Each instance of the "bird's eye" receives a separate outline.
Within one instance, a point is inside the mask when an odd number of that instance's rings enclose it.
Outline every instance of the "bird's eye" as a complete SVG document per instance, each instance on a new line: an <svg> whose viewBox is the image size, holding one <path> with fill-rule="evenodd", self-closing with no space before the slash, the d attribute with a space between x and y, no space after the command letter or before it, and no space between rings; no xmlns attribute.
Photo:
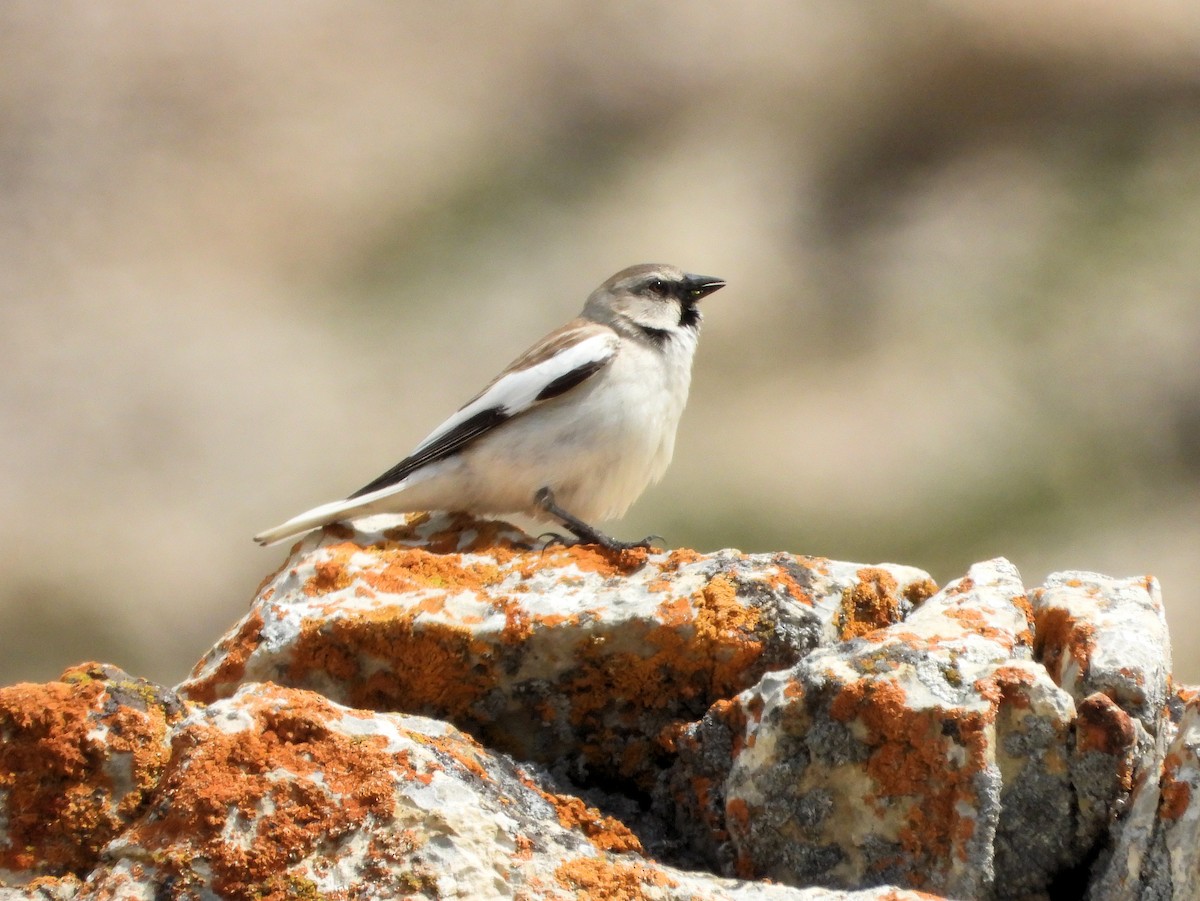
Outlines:
<svg viewBox="0 0 1200 901"><path fill-rule="evenodd" d="M667 288L665 282L660 279L654 279L647 284L651 291L659 294L663 294L667 293Z"/></svg>

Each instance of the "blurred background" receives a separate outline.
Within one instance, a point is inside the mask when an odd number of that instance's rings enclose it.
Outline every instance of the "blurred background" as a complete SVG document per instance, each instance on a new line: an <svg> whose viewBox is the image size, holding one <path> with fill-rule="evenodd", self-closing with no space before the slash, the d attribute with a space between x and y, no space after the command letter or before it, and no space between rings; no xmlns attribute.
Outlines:
<svg viewBox="0 0 1200 901"><path fill-rule="evenodd" d="M533 340L574 315L593 286L631 262L664 261L729 281L711 301L673 468L611 532L665 535L672 545L799 553L925 567L942 584L980 558L1009 556L1032 588L1057 569L1161 578L1180 678L1200 680L1200 28L1195 0L865 3L836 0L747 4L270 2L211 4L6 1L0 7L0 553L0 683L53 678L69 663L96 658L171 684L237 619L286 549L257 549L249 536L317 503L343 496L389 467Z"/></svg>

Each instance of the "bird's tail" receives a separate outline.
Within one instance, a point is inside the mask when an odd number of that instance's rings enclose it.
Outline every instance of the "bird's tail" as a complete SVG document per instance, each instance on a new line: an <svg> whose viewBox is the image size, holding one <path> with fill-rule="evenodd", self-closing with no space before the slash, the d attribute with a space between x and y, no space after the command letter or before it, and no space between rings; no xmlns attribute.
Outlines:
<svg viewBox="0 0 1200 901"><path fill-rule="evenodd" d="M300 535L319 527L337 521L367 514L374 498L368 496L327 503L300 514L273 528L264 531L253 537L254 541L263 546L269 546Z"/></svg>

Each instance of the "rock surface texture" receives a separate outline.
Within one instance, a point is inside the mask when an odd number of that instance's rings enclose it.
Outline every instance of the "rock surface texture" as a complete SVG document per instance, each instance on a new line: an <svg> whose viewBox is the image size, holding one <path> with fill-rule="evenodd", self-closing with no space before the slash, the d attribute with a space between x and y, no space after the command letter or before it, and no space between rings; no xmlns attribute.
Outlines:
<svg viewBox="0 0 1200 901"><path fill-rule="evenodd" d="M586 547L528 550L529 537L505 524L421 515L396 528L333 527L305 539L262 586L246 615L173 691L95 663L72 668L58 682L0 688L0 898L499 898L660 899L990 898L1200 898L1200 692L1173 686L1162 602L1155 581L1061 572L1032 590L1003 559L981 563L939 591L925 572L896 565L863 566L781 554L602 551Z"/></svg>

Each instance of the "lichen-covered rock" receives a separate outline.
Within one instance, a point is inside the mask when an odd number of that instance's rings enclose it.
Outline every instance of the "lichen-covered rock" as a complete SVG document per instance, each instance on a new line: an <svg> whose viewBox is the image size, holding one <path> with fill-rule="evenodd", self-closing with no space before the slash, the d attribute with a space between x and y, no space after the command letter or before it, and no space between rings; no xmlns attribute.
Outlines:
<svg viewBox="0 0 1200 901"><path fill-rule="evenodd" d="M566 803L539 791L522 772L446 724L422 718L355 712L310 692L250 684L229 699L196 710L174 731L172 760L149 810L108 851L109 862L88 881L91 893L127 883L188 887L231 899L293 894L315 897L342 890L354 896L373 884L381 896L496 897L528 887L550 873L535 874L529 861L551 852L565 862L578 859L601 860L604 850L637 850L638 841L619 824Z"/></svg>
<svg viewBox="0 0 1200 901"><path fill-rule="evenodd" d="M812 901L840 896L761 884L742 883L671 869L641 857L637 839L622 825L577 801L545 790L531 774L444 723L414 716L348 709L308 691L269 685L246 685L228 699L193 708L170 732L171 752L156 787L138 814L108 845L99 864L88 875L41 880L7 897L105 899L171 899L222 898L240 901L305 898L556 899L766 899ZM916 898L904 892L878 892L859 898Z"/></svg>
<svg viewBox="0 0 1200 901"><path fill-rule="evenodd" d="M1088 896L1095 901L1120 901L1131 898L1152 898L1161 901L1193 901L1200 898L1200 689L1181 690L1171 701L1172 716L1161 721L1157 766L1138 780L1124 817L1114 824L1113 850L1097 873Z"/></svg>
<svg viewBox="0 0 1200 901"><path fill-rule="evenodd" d="M1078 701L1101 692L1138 721L1149 735L1154 735L1170 691L1171 649L1159 585L1154 578L1116 579L1089 572L1062 572L1049 575L1044 586L1030 594L1036 620L1037 656L1054 680Z"/></svg>
<svg viewBox="0 0 1200 901"><path fill-rule="evenodd" d="M679 742L682 758L671 785L687 821L703 824L709 858L728 871L790 883L847 886L896 883L960 897L1021 896L1044 891L1056 873L1079 862L1101 834L1103 821L1079 819L1072 773L1078 763L1074 739L1075 703L1032 659L1032 613L1016 568L1000 560L976 566L899 623L836 647L815 651L791 669L771 673L735 700L719 704ZM1091 718L1108 731L1111 770L1132 751L1120 739L1124 714L1101 704Z"/></svg>
<svg viewBox="0 0 1200 901"><path fill-rule="evenodd" d="M1055 682L1071 694L1078 708L1072 769L1080 827L1087 832L1107 827L1114 818L1114 797L1123 804L1136 782L1148 776L1153 782L1162 764L1164 742L1155 738L1160 729L1171 725L1164 715L1171 687L1171 646L1158 582L1152 577L1118 579L1095 573L1071 571L1051 574L1044 585L1030 594L1036 622L1035 654Z"/></svg>
<svg viewBox="0 0 1200 901"><path fill-rule="evenodd" d="M185 697L208 702L227 695L241 682L266 680L312 689L351 706L411 712L447 719L494 746L524 759L570 766L571 770L636 781L650 789L680 727L700 717L710 705L753 684L765 671L790 665L815 647L894 622L935 589L926 573L897 565L868 567L782 554L608 552L590 546L526 550L529 538L507 526L442 515L420 515L403 528L352 532L340 525L305 539L277 574L265 582L245 619L205 658L179 690Z"/></svg>
<svg viewBox="0 0 1200 901"><path fill-rule="evenodd" d="M305 539L261 589L248 615L199 665L177 694L94 663L70 670L60 682L0 689L0 899L61 899L510 898L515 899L916 899L888 883L964 898L1078 896L1091 869L1090 898L1200 898L1200 692L1170 688L1170 651L1157 584L1084 573L1057 573L1028 600L1016 570L1003 559L980 564L940 593L920 570L731 551L607 552L585 547L529 549L530 537L503 523L423 515L328 528ZM791 884L725 880L680 866Z"/></svg>
<svg viewBox="0 0 1200 901"><path fill-rule="evenodd" d="M156 787L169 754L168 729L184 714L183 704L169 691L107 665L85 664L65 671L60 681L43 684L21 684L0 689L0 884L22 884L37 877L87 873L96 863L102 848L142 811L150 792Z"/></svg>

